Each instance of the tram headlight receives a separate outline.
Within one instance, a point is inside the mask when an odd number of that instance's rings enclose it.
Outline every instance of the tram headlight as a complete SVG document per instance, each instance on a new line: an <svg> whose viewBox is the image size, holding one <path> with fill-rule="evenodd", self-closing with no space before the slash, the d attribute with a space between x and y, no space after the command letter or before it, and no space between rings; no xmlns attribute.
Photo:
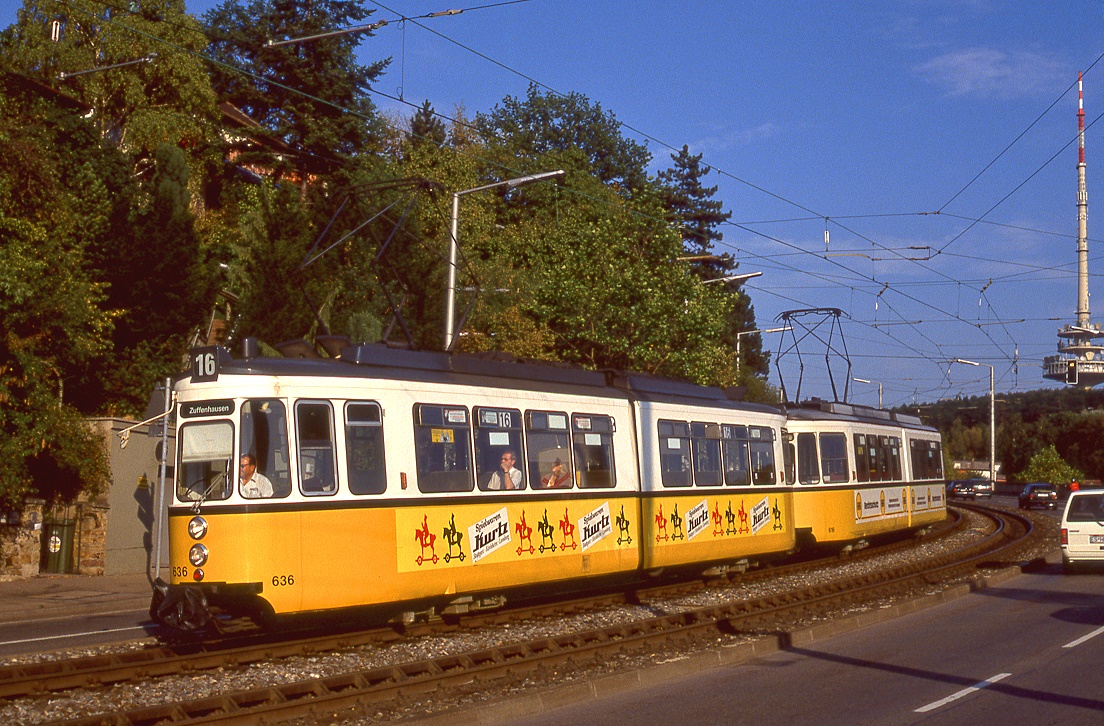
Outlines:
<svg viewBox="0 0 1104 726"><path fill-rule="evenodd" d="M194 544L189 551L189 560L194 567L200 567L206 563L208 559L208 549L202 544Z"/></svg>
<svg viewBox="0 0 1104 726"><path fill-rule="evenodd" d="M196 540L202 539L206 534L208 530L208 525L205 519L200 516L195 516L188 522L188 532L191 537Z"/></svg>

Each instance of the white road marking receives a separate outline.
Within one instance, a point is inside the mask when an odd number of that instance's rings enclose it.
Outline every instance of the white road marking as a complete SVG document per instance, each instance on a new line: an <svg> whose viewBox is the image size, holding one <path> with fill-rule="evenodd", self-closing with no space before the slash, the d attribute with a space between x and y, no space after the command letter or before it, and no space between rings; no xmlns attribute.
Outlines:
<svg viewBox="0 0 1104 726"><path fill-rule="evenodd" d="M1104 633L1104 626L1093 631L1088 634L1066 644L1062 648L1073 648L1103 633Z"/></svg>
<svg viewBox="0 0 1104 726"><path fill-rule="evenodd" d="M947 697L924 706L915 710L916 713L923 713L934 710L961 698L991 685L1012 675L1009 673L1002 673L957 692Z"/></svg>
<svg viewBox="0 0 1104 726"><path fill-rule="evenodd" d="M131 630L145 630L145 628L140 626L133 626L131 627L97 630L80 633L74 633L55 636L48 636L18 640L4 641L0 641L0 645L10 645L53 640L71 638L109 633L130 631Z"/></svg>

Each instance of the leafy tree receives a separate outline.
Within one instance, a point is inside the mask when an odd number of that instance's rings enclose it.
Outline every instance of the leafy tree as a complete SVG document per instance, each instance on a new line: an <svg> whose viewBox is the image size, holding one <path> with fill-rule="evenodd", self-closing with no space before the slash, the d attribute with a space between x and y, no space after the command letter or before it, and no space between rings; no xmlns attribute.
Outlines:
<svg viewBox="0 0 1104 726"><path fill-rule="evenodd" d="M110 369L85 383L90 389L99 384L115 412L140 413L155 382L177 371L194 332L203 324L216 295L214 267L202 250L191 207L188 185L189 169L183 150L163 143L156 150L154 172L142 191L147 203L132 210L130 227L132 234L99 246L90 257L98 268L101 279L109 283L108 304L119 312L115 328L115 360Z"/></svg>
<svg viewBox="0 0 1104 726"><path fill-rule="evenodd" d="M1056 485L1064 485L1074 480L1080 480L1084 477L1080 471L1066 463L1058 453L1054 446L1047 446L1034 456L1026 469L1022 473L1020 478L1024 481L1037 481L1050 483Z"/></svg>
<svg viewBox="0 0 1104 726"><path fill-rule="evenodd" d="M364 65L357 62L355 54L359 34L348 34L279 46L267 46L269 40L301 38L362 24L372 14L361 0L248 0L228 0L204 15L204 25L212 41L209 51L221 64L213 69L213 84L219 95L244 111L277 138L297 150L296 169L305 185L308 174L332 170L337 162L372 150L374 137L378 136L375 109L368 96L371 83L385 70L387 61Z"/></svg>
<svg viewBox="0 0 1104 726"><path fill-rule="evenodd" d="M631 192L644 188L647 182L646 168L652 157L646 147L622 136L620 124L612 113L603 111L601 106L578 92L566 96L543 92L533 83L524 100L509 96L487 114L477 114L476 123L487 142L503 144L516 158L535 159L554 152L577 150L584 155L589 169L603 183L615 185Z"/></svg>
<svg viewBox="0 0 1104 726"><path fill-rule="evenodd" d="M724 239L719 227L731 217L731 213L723 211L723 203L715 198L718 186L706 187L702 181L712 169L701 163L702 154L692 155L686 145L677 153L670 155L674 166L656 175L667 220L679 230L683 243L683 250L694 273L702 280L712 280L731 274L739 267L729 254L715 255L714 243ZM735 350L739 333L756 329L754 309L749 297L735 284L722 283L733 298L725 339ZM740 339L742 382L749 383L757 376L764 377L769 373L769 353L763 352L761 335L755 334Z"/></svg>
<svg viewBox="0 0 1104 726"><path fill-rule="evenodd" d="M92 492L106 483L107 467L101 442L84 423L81 412L70 403L72 375L103 363L112 329L112 314L103 309L104 289L87 273L83 253L90 242L110 232L112 212L109 190L116 189L119 168L127 177L125 163L114 150L101 145L94 129L72 109L63 107L29 89L20 76L4 75L0 77L0 500L13 505L32 490L50 499L71 492L58 490L64 482L83 481ZM53 476L35 479L35 472L49 471Z"/></svg>
<svg viewBox="0 0 1104 726"><path fill-rule="evenodd" d="M80 100L92 109L91 119L102 137L111 139L139 159L150 158L159 144L166 142L194 148L208 146L217 136L217 108L204 63L196 54L205 50L206 40L197 21L186 13L183 0L143 0L139 3L106 4L96 0L24 0L15 25L8 29L0 42L11 69L23 72ZM50 37L56 21L58 34L56 42Z"/></svg>

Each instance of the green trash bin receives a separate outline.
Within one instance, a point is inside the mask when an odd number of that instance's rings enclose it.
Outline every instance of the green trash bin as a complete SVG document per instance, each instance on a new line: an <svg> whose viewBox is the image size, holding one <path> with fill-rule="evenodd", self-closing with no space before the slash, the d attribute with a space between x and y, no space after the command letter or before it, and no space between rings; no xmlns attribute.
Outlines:
<svg viewBox="0 0 1104 726"><path fill-rule="evenodd" d="M47 573L64 574L70 572L72 565L75 523L72 519L55 522L44 522L43 527L41 544L40 571Z"/></svg>

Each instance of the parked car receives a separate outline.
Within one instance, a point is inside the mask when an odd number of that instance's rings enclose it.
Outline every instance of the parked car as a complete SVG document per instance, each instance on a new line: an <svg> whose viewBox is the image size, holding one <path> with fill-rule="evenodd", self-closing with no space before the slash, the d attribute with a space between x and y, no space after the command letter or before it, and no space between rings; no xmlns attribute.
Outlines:
<svg viewBox="0 0 1104 726"><path fill-rule="evenodd" d="M947 487L947 494L949 498L974 498L974 489L972 480L959 480L950 482Z"/></svg>
<svg viewBox="0 0 1104 726"><path fill-rule="evenodd" d="M994 485L990 480L984 479L972 479L975 497L991 497L994 492Z"/></svg>
<svg viewBox="0 0 1104 726"><path fill-rule="evenodd" d="M1104 563L1104 491L1073 491L1066 503L1061 523L1061 546L1063 569L1067 572L1072 572L1081 564Z"/></svg>
<svg viewBox="0 0 1104 726"><path fill-rule="evenodd" d="M947 499L974 499L974 485L967 479L961 479L963 480L947 482Z"/></svg>
<svg viewBox="0 0 1104 726"><path fill-rule="evenodd" d="M977 497L990 497L993 493L993 486L990 481L983 479L965 479L951 482L948 486L947 491L949 497L954 498L966 498L973 499Z"/></svg>
<svg viewBox="0 0 1104 726"><path fill-rule="evenodd" d="M1056 508L1058 499L1058 493L1055 486L1047 483L1036 482L1027 484L1019 495L1019 507L1022 509L1030 509L1035 506L1052 509Z"/></svg>

